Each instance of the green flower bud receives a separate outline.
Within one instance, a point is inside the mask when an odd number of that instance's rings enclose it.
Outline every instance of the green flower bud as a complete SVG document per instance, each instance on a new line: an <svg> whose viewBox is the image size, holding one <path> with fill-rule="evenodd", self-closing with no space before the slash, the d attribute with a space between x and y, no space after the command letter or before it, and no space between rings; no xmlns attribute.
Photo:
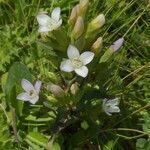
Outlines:
<svg viewBox="0 0 150 150"><path fill-rule="evenodd" d="M80 0L79 5L80 11L80 15L83 16L85 15L89 5L89 0Z"/></svg>
<svg viewBox="0 0 150 150"><path fill-rule="evenodd" d="M107 49L100 59L99 63L100 62L101 63L105 62L109 60L113 54L113 51L111 49Z"/></svg>
<svg viewBox="0 0 150 150"><path fill-rule="evenodd" d="M82 17L80 15L77 19L73 30L72 33L74 39L77 39L83 34L84 30L84 22Z"/></svg>
<svg viewBox="0 0 150 150"><path fill-rule="evenodd" d="M75 95L76 93L79 89L79 85L76 81L75 83L71 85L70 89L72 94Z"/></svg>
<svg viewBox="0 0 150 150"><path fill-rule="evenodd" d="M84 121L82 122L81 123L81 127L85 130L87 130L89 127L88 123L86 122L88 121Z"/></svg>
<svg viewBox="0 0 150 150"><path fill-rule="evenodd" d="M88 30L93 31L94 31L102 27L105 23L105 18L104 14L102 14L98 15L95 19L92 20L88 27Z"/></svg>
<svg viewBox="0 0 150 150"><path fill-rule="evenodd" d="M101 49L102 49L103 43L102 37L99 37L94 43L91 48L91 51L95 53L96 55L100 53Z"/></svg>
<svg viewBox="0 0 150 150"><path fill-rule="evenodd" d="M75 23L79 13L79 4L78 4L74 7L72 8L74 9L72 9L70 17L68 23L73 26Z"/></svg>
<svg viewBox="0 0 150 150"><path fill-rule="evenodd" d="M40 33L42 41L48 42L46 41L48 41L48 38L47 38L49 34L50 33L46 32L44 33Z"/></svg>

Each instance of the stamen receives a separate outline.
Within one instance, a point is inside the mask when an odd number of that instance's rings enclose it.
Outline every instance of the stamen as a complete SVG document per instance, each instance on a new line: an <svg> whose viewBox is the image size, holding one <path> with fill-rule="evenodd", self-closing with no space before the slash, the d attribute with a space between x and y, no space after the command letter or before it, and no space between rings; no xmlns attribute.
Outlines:
<svg viewBox="0 0 150 150"><path fill-rule="evenodd" d="M75 68L79 68L83 66L83 62L79 59L76 58L72 60L72 63Z"/></svg>
<svg viewBox="0 0 150 150"><path fill-rule="evenodd" d="M29 95L32 96L33 96L34 92L34 90L30 90Z"/></svg>

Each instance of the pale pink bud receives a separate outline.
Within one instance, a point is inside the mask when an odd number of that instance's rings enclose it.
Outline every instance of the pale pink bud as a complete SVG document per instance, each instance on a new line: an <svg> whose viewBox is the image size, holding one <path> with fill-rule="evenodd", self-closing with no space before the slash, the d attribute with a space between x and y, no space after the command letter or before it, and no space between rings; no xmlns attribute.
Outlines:
<svg viewBox="0 0 150 150"><path fill-rule="evenodd" d="M58 85L52 83L48 83L47 87L47 91L48 89L54 96L58 97L62 97L65 93L63 89Z"/></svg>
<svg viewBox="0 0 150 150"><path fill-rule="evenodd" d="M114 42L109 48L110 49L114 52L118 51L120 49L124 42L124 38L120 38Z"/></svg>

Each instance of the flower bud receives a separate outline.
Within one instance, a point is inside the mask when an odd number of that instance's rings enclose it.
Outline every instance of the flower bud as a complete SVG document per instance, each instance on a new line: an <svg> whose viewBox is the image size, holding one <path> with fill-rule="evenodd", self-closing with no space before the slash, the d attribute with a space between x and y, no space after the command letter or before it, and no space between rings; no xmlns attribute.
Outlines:
<svg viewBox="0 0 150 150"><path fill-rule="evenodd" d="M103 55L100 60L100 63L105 62L110 59L110 58L113 54L114 52L118 51L123 44L124 40L124 38L121 38L119 39L112 44L114 45L111 45Z"/></svg>
<svg viewBox="0 0 150 150"><path fill-rule="evenodd" d="M76 21L74 28L72 32L74 39L78 39L83 33L84 29L84 22L82 17L80 16L79 16Z"/></svg>
<svg viewBox="0 0 150 150"><path fill-rule="evenodd" d="M80 11L80 15L83 16L86 14L87 9L89 5L89 0L80 0L79 5Z"/></svg>
<svg viewBox="0 0 150 150"><path fill-rule="evenodd" d="M91 51L95 53L95 54L99 54L102 48L103 44L103 42L102 37L99 37L94 43L91 48Z"/></svg>
<svg viewBox="0 0 150 150"><path fill-rule="evenodd" d="M101 14L99 15L94 19L91 21L90 26L91 30L93 31L98 29L104 25L105 23L105 18L104 14Z"/></svg>
<svg viewBox="0 0 150 150"><path fill-rule="evenodd" d="M76 93L79 89L78 85L79 85L76 81L75 83L71 85L70 89L72 94L75 95Z"/></svg>
<svg viewBox="0 0 150 150"><path fill-rule="evenodd" d="M47 42L48 40L49 33L47 32L43 32L45 33L40 33L41 39L42 41Z"/></svg>
<svg viewBox="0 0 150 150"><path fill-rule="evenodd" d="M78 4L74 7L73 8L71 12L71 14L68 22L69 22L70 25L74 25L78 16L79 10L79 4Z"/></svg>
<svg viewBox="0 0 150 150"><path fill-rule="evenodd" d="M81 123L81 127L85 130L87 130L89 127L88 123L86 122L88 121L84 121L82 122Z"/></svg>
<svg viewBox="0 0 150 150"><path fill-rule="evenodd" d="M124 38L120 38L114 42L109 48L110 49L114 52L118 51L120 49L124 42Z"/></svg>
<svg viewBox="0 0 150 150"><path fill-rule="evenodd" d="M52 83L48 83L47 87L47 91L48 90L56 97L62 97L65 93L63 89L59 86L55 84Z"/></svg>

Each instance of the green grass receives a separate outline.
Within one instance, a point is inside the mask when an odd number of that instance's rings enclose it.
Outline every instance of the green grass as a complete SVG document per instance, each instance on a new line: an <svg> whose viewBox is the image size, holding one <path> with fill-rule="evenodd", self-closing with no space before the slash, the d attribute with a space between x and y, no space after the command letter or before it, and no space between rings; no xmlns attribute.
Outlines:
<svg viewBox="0 0 150 150"><path fill-rule="evenodd" d="M134 150L150 150L150 138L149 114L150 104L150 64L149 60L150 56L150 29L149 25L150 19L150 3L146 0L99 0L91 0L87 20L91 20L100 13L104 13L106 17L106 25L99 31L99 35L103 37L104 41L104 48L102 54L107 46L108 47L116 40L121 37L125 37L125 42L123 47L113 60L109 67L113 70L109 79L103 85L108 87L108 95L113 95L118 96L122 99L120 104L121 112L119 115L115 115L106 119L102 114L101 118L100 127L93 124L93 122L86 116L87 121L90 127L86 137L85 132L81 127L79 130L72 130L80 125L73 125L66 127L56 141L64 149L87 149L91 150L95 149L112 150L125 150L129 149ZM62 8L63 24L67 23L68 17L73 6L79 2L76 0L67 0L53 1L49 0L45 1L39 0L0 0L0 77L1 81L0 94L0 127L1 125L0 134L4 135L4 137L0 138L0 149L4 150L9 149L28 149L32 150L37 149L45 149L39 144L34 144L34 137L28 134L27 138L25 138L27 133L23 131L28 129L31 132L39 130L49 138L50 134L45 133L45 128L47 128L47 124L38 128L36 125L35 129L32 125L26 126L20 126L24 129L19 128L21 123L17 123L18 134L21 142L18 144L15 140L15 135L13 132L13 126L12 122L13 118L11 115L10 107L6 101L7 97L4 93L5 77L14 62L21 62L27 66L34 77L43 78L47 83L46 75L51 79L56 66L53 66L53 60L51 63L49 59L53 54L52 49L42 44L38 39L38 32L37 34L38 25L36 20L36 16L39 10L45 10L49 12L55 7L58 6ZM26 122L23 117L19 116L22 122ZM56 143L54 150L58 148ZM41 143L46 139L42 139ZM40 105L38 109L40 112ZM40 116L38 112L35 113Z"/></svg>

